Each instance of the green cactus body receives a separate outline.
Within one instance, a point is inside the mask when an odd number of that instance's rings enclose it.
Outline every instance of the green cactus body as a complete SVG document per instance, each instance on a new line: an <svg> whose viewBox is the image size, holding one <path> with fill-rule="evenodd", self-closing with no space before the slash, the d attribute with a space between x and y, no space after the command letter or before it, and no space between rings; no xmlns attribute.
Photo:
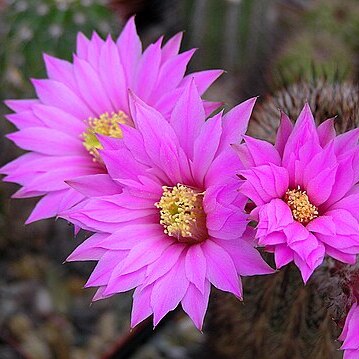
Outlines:
<svg viewBox="0 0 359 359"><path fill-rule="evenodd" d="M28 81L28 77L44 77L44 67L42 59L43 52L65 59L71 59L77 34L79 30L89 37L95 31L102 35L109 33L118 33L120 25L106 7L106 1L80 0L8 0L5 8L2 12L0 33L2 45L0 49L0 64L2 71L2 84L1 94L2 98L16 97L32 94L31 86Z"/></svg>

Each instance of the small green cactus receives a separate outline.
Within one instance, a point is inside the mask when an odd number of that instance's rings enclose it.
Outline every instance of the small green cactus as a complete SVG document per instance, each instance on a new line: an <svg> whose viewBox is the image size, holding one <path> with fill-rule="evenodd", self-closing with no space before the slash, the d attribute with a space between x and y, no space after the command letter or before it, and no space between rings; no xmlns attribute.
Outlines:
<svg viewBox="0 0 359 359"><path fill-rule="evenodd" d="M318 77L323 77L332 82L336 80L345 80L355 73L355 66L353 53L352 49L337 36L333 36L325 32L314 32L307 29L290 39L281 50L273 62L273 74L279 85L287 85L301 80L309 82Z"/></svg>
<svg viewBox="0 0 359 359"><path fill-rule="evenodd" d="M0 31L0 41L3 45L0 49L0 61L2 82L1 93L2 98L16 97L31 94L31 87L28 80L29 77L44 77L44 69L42 58L43 52L66 59L71 59L71 55L74 51L77 32L81 31L89 37L94 30L103 35L110 32L115 33L119 32L120 23L114 17L106 6L107 1L83 0L7 0L4 8L0 17L1 24Z"/></svg>
<svg viewBox="0 0 359 359"><path fill-rule="evenodd" d="M305 25L308 28L312 31L325 31L331 35L338 36L354 50L359 50L359 2L356 0L315 0L313 6L307 13L304 19Z"/></svg>

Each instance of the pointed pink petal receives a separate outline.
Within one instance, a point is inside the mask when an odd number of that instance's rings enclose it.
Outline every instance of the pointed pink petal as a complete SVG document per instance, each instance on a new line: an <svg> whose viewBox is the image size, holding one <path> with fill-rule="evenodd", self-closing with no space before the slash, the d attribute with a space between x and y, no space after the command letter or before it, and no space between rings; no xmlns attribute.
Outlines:
<svg viewBox="0 0 359 359"><path fill-rule="evenodd" d="M132 155L130 151L124 148L120 150L105 150L100 152L101 157L105 164L109 174L113 180L130 179L137 180L139 175L145 175L148 167L143 165L135 160Z"/></svg>
<svg viewBox="0 0 359 359"><path fill-rule="evenodd" d="M185 270L187 279L203 294L205 289L206 267L206 259L200 244L196 245L189 246L186 256L185 261Z"/></svg>
<svg viewBox="0 0 359 359"><path fill-rule="evenodd" d="M206 118L210 116L222 106L223 106L223 102L217 102L203 100L203 104L205 115Z"/></svg>
<svg viewBox="0 0 359 359"><path fill-rule="evenodd" d="M238 105L228 112L223 118L223 132L220 146L219 151L228 150L230 145L234 143L240 142L242 136L246 133L248 125L249 120L253 110L257 98L252 98Z"/></svg>
<svg viewBox="0 0 359 359"><path fill-rule="evenodd" d="M205 177L205 185L208 189L208 187L213 186L235 180L238 181L238 177L237 175L240 169L242 169L241 163L237 155L234 151L224 151L217 157L214 160L211 164ZM220 176L217 174L221 174Z"/></svg>
<svg viewBox="0 0 359 359"><path fill-rule="evenodd" d="M133 156L137 161L143 164L147 165L152 162L147 154L145 148L142 133L130 126L122 126L121 129L123 133L123 137L122 141Z"/></svg>
<svg viewBox="0 0 359 359"><path fill-rule="evenodd" d="M198 184L202 185L207 172L213 161L219 145L222 133L221 114L218 114L211 118L206 121L202 126L201 131L196 139L195 138L194 145L192 172L194 177L198 183Z"/></svg>
<svg viewBox="0 0 359 359"><path fill-rule="evenodd" d="M320 143L320 144L323 148L331 141L336 137L336 133L334 125L334 118L332 118L325 121L318 126L317 130Z"/></svg>
<svg viewBox="0 0 359 359"><path fill-rule="evenodd" d="M161 114L154 109L148 106L142 101L132 94L132 115L137 127L141 133L146 134L143 138L144 146L147 153L155 165L163 170L165 174L169 177L174 184L185 182L184 173L188 178L190 175L189 164L185 158L183 158L184 153L179 144L179 140L170 124L165 120Z"/></svg>
<svg viewBox="0 0 359 359"><path fill-rule="evenodd" d="M199 94L202 96L206 91L212 84L215 81L223 74L223 70L206 70L202 71L191 73L185 77L182 81L180 85L182 87L187 86L190 81L194 80L196 84Z"/></svg>
<svg viewBox="0 0 359 359"><path fill-rule="evenodd" d="M351 194L350 194L345 197L339 201L332 205L331 204L330 210L333 209L344 209L350 212L352 216L354 216L358 221L359 219L359 192Z"/></svg>
<svg viewBox="0 0 359 359"><path fill-rule="evenodd" d="M275 250L274 251L276 267L279 269L286 265L294 260L294 254L293 250L288 247L287 244L280 244L275 246Z"/></svg>
<svg viewBox="0 0 359 359"><path fill-rule="evenodd" d="M151 295L151 305L154 315L154 326L156 326L163 317L170 311L174 310L183 298L186 293L189 283L185 275L184 260L183 255L182 255L172 269L154 283L153 289Z"/></svg>
<svg viewBox="0 0 359 359"><path fill-rule="evenodd" d="M104 233L96 233L81 243L69 256L66 260L68 262L75 261L99 260L106 251L105 249L97 247L97 244L103 241L108 235Z"/></svg>
<svg viewBox="0 0 359 359"><path fill-rule="evenodd" d="M31 127L41 127L44 125L42 121L37 117L34 115L33 111L24 111L22 112L13 114L5 115L6 119L16 126L19 129L23 129Z"/></svg>
<svg viewBox="0 0 359 359"><path fill-rule="evenodd" d="M355 167L354 163L355 153L351 153L344 157L340 160L339 165L336 172L335 183L332 188L331 194L325 204L325 208L329 207L336 202L344 197L348 192L355 184L357 180L356 176L358 171Z"/></svg>
<svg viewBox="0 0 359 359"><path fill-rule="evenodd" d="M87 119L93 116L93 113L81 98L72 90L62 83L54 80L31 80L34 86L37 94L42 103L48 105L57 107L65 111L70 113L74 116L80 119Z"/></svg>
<svg viewBox="0 0 359 359"><path fill-rule="evenodd" d="M239 279L232 259L228 253L220 246L211 240L209 239L202 244L202 248L206 258L207 262L207 277L210 282L219 289L230 292L234 294L239 298L243 297L240 285L240 279Z"/></svg>
<svg viewBox="0 0 359 359"><path fill-rule="evenodd" d="M339 135L334 139L335 151L337 156L339 156L345 153L346 152L350 151L356 146L357 146L359 138L359 129L357 128Z"/></svg>
<svg viewBox="0 0 359 359"><path fill-rule="evenodd" d="M29 224L42 219L54 217L58 214L59 207L59 203L64 194L65 190L57 191L48 193L48 194L39 200L29 217L24 223Z"/></svg>
<svg viewBox="0 0 359 359"><path fill-rule="evenodd" d="M41 102L37 99L27 99L23 100L8 100L4 101L5 105L9 108L15 112L31 111L33 105L36 104L40 103Z"/></svg>
<svg viewBox="0 0 359 359"><path fill-rule="evenodd" d="M273 145L268 142L257 139L247 136L243 136L248 149L253 159L256 166L267 164L270 162L271 163L278 166L281 166L281 159L278 152Z"/></svg>
<svg viewBox="0 0 359 359"><path fill-rule="evenodd" d="M99 35L95 32L93 32L90 42L89 41L88 46L87 52L88 52L87 57L87 61L97 72L98 70L99 60L100 58L101 50L103 46L104 42Z"/></svg>
<svg viewBox="0 0 359 359"><path fill-rule="evenodd" d="M295 253L295 257L300 257L301 261L304 261L309 268L313 271L316 267L322 263L325 254L325 250L323 244L317 240L317 238L298 222L294 222L284 230L287 237L288 245Z"/></svg>
<svg viewBox="0 0 359 359"><path fill-rule="evenodd" d="M137 34L135 24L134 17L131 17L126 24L119 37L117 41L117 45L120 53L121 62L124 68L127 81L126 81L129 86L132 85L132 81L134 74L134 69L136 69L138 62L142 52L142 45L140 40Z"/></svg>
<svg viewBox="0 0 359 359"><path fill-rule="evenodd" d="M303 169L300 174L302 178L300 182L305 188L310 181L319 174L317 173L327 169L331 169L335 170L338 164L337 159L335 155L333 143L331 143L323 150L321 150L312 156L312 153L300 153L300 164L303 165ZM298 183L298 174L296 174L296 180Z"/></svg>
<svg viewBox="0 0 359 359"><path fill-rule="evenodd" d="M133 295L133 301L131 317L131 328L133 328L141 322L152 314L151 301L151 293L154 285L148 285L150 286L136 288Z"/></svg>
<svg viewBox="0 0 359 359"><path fill-rule="evenodd" d="M238 182L234 182L223 186L215 186L207 188L203 203L205 211L207 215L207 226L208 232L213 238L234 239L240 237L244 231L247 223L247 217L243 209L247 200L244 196L238 193Z"/></svg>
<svg viewBox="0 0 359 359"><path fill-rule="evenodd" d="M113 107L111 102L108 97L105 89L100 79L98 74L88 62L77 57L74 57L74 72L77 84L82 97L85 101L88 107L92 109L95 114L96 112L97 117L107 112L111 113L118 110Z"/></svg>
<svg viewBox="0 0 359 359"><path fill-rule="evenodd" d="M204 317L207 309L208 305L210 290L210 285L209 281L206 281L204 287L204 292L200 292L197 287L190 283L186 293L181 302L183 310L187 313L192 320L196 327L201 331L202 329Z"/></svg>
<svg viewBox="0 0 359 359"><path fill-rule="evenodd" d="M170 122L175 132L182 147L189 158L193 159L193 153L194 141L199 135L205 120L205 116L201 98L198 92L195 82L192 80L185 89L172 112Z"/></svg>
<svg viewBox="0 0 359 359"><path fill-rule="evenodd" d="M86 60L87 60L88 54L88 46L90 41L89 40L83 33L79 32L77 35L77 44L76 53L78 57L83 59Z"/></svg>
<svg viewBox="0 0 359 359"><path fill-rule="evenodd" d="M139 244L139 237L143 241L152 241L151 243L156 240L163 237L163 228L160 224L156 223L152 223L148 224L135 224L125 225L107 237L101 242L97 245L108 250L130 250Z"/></svg>
<svg viewBox="0 0 359 359"><path fill-rule="evenodd" d="M145 241L141 242L134 247L129 251L128 255L123 262L122 266L117 269L119 270L114 272L114 276L121 274L122 275L134 272L158 260L163 252L166 248L172 245L173 241L164 234L160 237L155 237L150 240Z"/></svg>
<svg viewBox="0 0 359 359"><path fill-rule="evenodd" d="M338 250L325 243L324 242L326 254L327 255L337 260L347 264L354 265L357 261L357 256L356 254L352 254L344 253L340 250Z"/></svg>
<svg viewBox="0 0 359 359"><path fill-rule="evenodd" d="M124 143L123 138L117 138L99 134L97 132L96 136L102 146L104 150L120 150L124 148L125 147ZM127 126L122 126L125 127L129 127Z"/></svg>
<svg viewBox="0 0 359 359"><path fill-rule="evenodd" d="M301 112L289 137L286 143L283 153L283 164L288 168L289 164L295 160L299 158L299 152L304 145L310 146L309 147L313 153L316 149L320 148L318 134L313 115L308 104L306 104Z"/></svg>
<svg viewBox="0 0 359 359"><path fill-rule="evenodd" d="M143 54L139 61L136 74L136 78L134 86L129 87L132 89L133 88L135 92L139 97L145 101L148 101L153 90L154 90L158 80L159 72L161 61L161 44L158 40L156 43L149 45Z"/></svg>
<svg viewBox="0 0 359 359"><path fill-rule="evenodd" d="M304 284L306 284L313 273L315 269L315 267L309 267L307 263L303 260L302 260L300 256L299 256L294 253L294 262L300 271Z"/></svg>
<svg viewBox="0 0 359 359"><path fill-rule="evenodd" d="M335 182L337 170L337 165L333 168L328 168L323 170L315 177L310 179L306 187L306 190L311 202L315 205L318 206L322 204L329 198L332 191L333 186L336 186Z"/></svg>
<svg viewBox="0 0 359 359"><path fill-rule="evenodd" d="M64 155L65 153L68 155L72 154L76 155L81 154L86 154L86 151L81 142L77 138L56 130L39 127L30 127L6 136L22 149L28 150L50 155Z"/></svg>
<svg viewBox="0 0 359 359"><path fill-rule="evenodd" d="M123 223L130 221L134 224L139 221L150 221L157 217L155 213L152 209L142 210L130 210L116 206L116 205L100 201L100 203L95 199L90 199L85 202L87 203L82 203L69 210L60 213L59 216L84 229L95 232L98 231L114 232L123 227Z"/></svg>
<svg viewBox="0 0 359 359"><path fill-rule="evenodd" d="M118 48L111 38L109 38L101 49L101 53L99 61L99 76L108 96L112 103L115 112L122 111L129 115L128 95L127 91L128 87L124 70L122 65ZM110 109L106 110L110 112Z"/></svg>
<svg viewBox="0 0 359 359"><path fill-rule="evenodd" d="M94 269L85 285L86 288L91 287L106 286L112 274L114 269L119 265L121 265L122 260L126 257L126 251L107 251L100 257L98 263ZM93 249L90 248L89 251L90 251L89 256L91 257ZM103 292L105 296L106 288Z"/></svg>
<svg viewBox="0 0 359 359"><path fill-rule="evenodd" d="M357 336L359 323L359 312L357 303L355 302L352 306L347 316L343 330L339 339L340 340L344 341L343 345L340 349L345 350L344 358L355 359L357 354L359 350L359 341ZM349 356L353 350L353 356Z"/></svg>
<svg viewBox="0 0 359 359"><path fill-rule="evenodd" d="M60 202L59 205L58 213L62 213L62 212L71 208L81 202L84 198L82 194L76 191L71 188L69 188L65 193Z"/></svg>
<svg viewBox="0 0 359 359"><path fill-rule="evenodd" d="M235 240L227 241L214 240L218 245L222 246L232 258L238 274L242 276L247 276L268 274L272 274L274 271L263 259L260 254L258 250L254 248L251 244L244 240L240 238Z"/></svg>
<svg viewBox="0 0 359 359"><path fill-rule="evenodd" d="M277 232L287 228L293 223L293 219L291 211L287 204L280 199L273 199L271 202L259 208L259 222L257 228L257 236L264 236L268 234L273 232ZM265 240L261 240L265 246L266 244Z"/></svg>
<svg viewBox="0 0 359 359"><path fill-rule="evenodd" d="M112 223L121 223L144 217L156 213L156 207L152 208L136 209L130 210L127 208L122 207L120 201L116 202L111 202L105 199L92 197L90 197L78 213L76 207L70 215L75 215L86 216L94 221Z"/></svg>
<svg viewBox="0 0 359 359"><path fill-rule="evenodd" d="M324 215L316 218L307 224L306 228L310 231L313 232L320 233L326 235L335 235L336 233L336 226L331 216L329 216Z"/></svg>
<svg viewBox="0 0 359 359"><path fill-rule="evenodd" d="M178 55L180 48L183 35L183 32L179 32L167 41L165 45L162 48L162 63L166 62L166 61L175 56Z"/></svg>
<svg viewBox="0 0 359 359"><path fill-rule="evenodd" d="M133 272L120 275L116 272L116 267L110 277L108 283L104 292L105 295L110 295L114 294L128 291L136 287L141 285L145 279L146 273L146 268L141 268ZM123 266L119 263L119 267Z"/></svg>
<svg viewBox="0 0 359 359"><path fill-rule="evenodd" d="M69 62L46 54L44 54L44 60L48 76L49 79L61 82L65 84L68 87L72 89L76 89L76 83L74 77L73 69L73 65Z"/></svg>
<svg viewBox="0 0 359 359"><path fill-rule="evenodd" d="M80 139L80 135L86 130L84 119L79 119L68 113L56 107L39 104L33 106L33 113L41 120L43 124L47 127L67 133L70 133L74 136L78 136Z"/></svg>
<svg viewBox="0 0 359 359"><path fill-rule="evenodd" d="M122 188L112 180L108 174L94 174L92 175L84 176L71 179L66 181L67 184L81 193L85 196L90 197L118 194L122 192Z"/></svg>
<svg viewBox="0 0 359 359"><path fill-rule="evenodd" d="M186 246L179 243L175 243L164 250L161 255L156 261L152 263L147 266L146 281L145 280L146 285L153 283L169 271L177 262L181 254L186 247Z"/></svg>
<svg viewBox="0 0 359 359"><path fill-rule="evenodd" d="M158 98L164 93L177 87L183 78L186 71L187 66L193 55L195 51L194 49L187 51L182 53L174 57L163 63L159 70L156 86L153 91L151 95L151 102L155 103Z"/></svg>
<svg viewBox="0 0 359 359"><path fill-rule="evenodd" d="M9 174L21 168L29 163L39 160L42 160L44 156L40 154L34 153L30 152L32 153L27 153L12 161L0 168L0 173L3 174Z"/></svg>
<svg viewBox="0 0 359 359"><path fill-rule="evenodd" d="M265 165L254 167L251 169L238 172L247 179L241 188L240 191L253 200L258 205L266 203L275 198L282 198L288 189L289 185L289 176L286 169L269 163L269 165Z"/></svg>
<svg viewBox="0 0 359 359"><path fill-rule="evenodd" d="M104 295L104 292L106 288L106 286L101 286L103 287L99 287L92 299L93 302L95 302L99 300L106 299L112 296L110 295Z"/></svg>
<svg viewBox="0 0 359 359"><path fill-rule="evenodd" d="M255 167L255 163L246 143L242 143L240 144L232 144L231 147L236 154L239 158L243 167L246 169L253 167Z"/></svg>
<svg viewBox="0 0 359 359"><path fill-rule="evenodd" d="M291 121L287 115L283 112L281 114L281 120L280 125L278 129L277 134L275 146L279 154L282 156L284 151L285 146L290 135L293 129L293 125Z"/></svg>

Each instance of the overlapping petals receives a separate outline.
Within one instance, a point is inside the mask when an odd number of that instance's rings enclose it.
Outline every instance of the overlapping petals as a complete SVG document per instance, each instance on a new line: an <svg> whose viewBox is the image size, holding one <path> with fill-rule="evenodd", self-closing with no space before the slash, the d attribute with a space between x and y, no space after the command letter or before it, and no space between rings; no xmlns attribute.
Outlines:
<svg viewBox="0 0 359 359"><path fill-rule="evenodd" d="M341 347L342 350L344 350L344 359L358 359L359 357L359 308L358 303L355 302L352 306L348 314L346 319L344 328L339 339L339 340L343 341L343 345Z"/></svg>
<svg viewBox="0 0 359 359"><path fill-rule="evenodd" d="M98 118L103 115L121 112L121 116L125 116L127 123L132 124L129 112L128 88L132 89L137 95L168 118L180 94L192 78L196 79L200 94L204 93L211 84L222 72L218 70L202 71L185 76L186 67L195 50L179 53L182 34L178 34L162 45L162 38L148 47L144 52L132 17L125 27L116 42L109 37L103 41L95 32L90 40L80 33L77 40L77 50L72 63L46 55L44 57L48 78L41 80L32 80L38 98L31 100L10 100L5 103L15 112L6 117L20 130L8 136L19 147L30 152L2 168L1 173L6 175L5 181L18 183L23 187L13 196L18 198L42 196L27 222L52 217L82 200L83 196L67 186L65 180L80 176L107 173L101 161L96 161L84 146L84 134L88 128L88 120ZM204 102L204 110L207 114L217 107L218 103Z"/></svg>
<svg viewBox="0 0 359 359"><path fill-rule="evenodd" d="M237 175L242 165L230 145L245 132L255 99L249 100L239 105L224 116L220 113L205 121L205 110L194 78L186 87L170 116L169 122L157 111L133 95L130 109L135 128L123 124L123 139L110 142L104 137L101 155L108 171L106 175L97 178L86 176L71 180L68 184L89 198L61 215L66 219L83 228L96 233L84 242L69 256L68 260L97 260L97 264L86 286L99 287L94 299L100 299L135 288L131 323L133 327L153 313L154 326L169 312L180 304L200 330L208 303L211 284L240 298L242 294L240 275L266 274L273 272L253 246L253 241L245 232L248 217L243 210L247 199L237 191L239 185ZM160 211L156 206L164 192L163 186L174 189L178 184L192 190L204 200L201 217L205 216L204 228L200 228L195 238L191 235L181 238L166 234L160 220ZM102 186L103 181L112 181L111 185Z"/></svg>
<svg viewBox="0 0 359 359"><path fill-rule="evenodd" d="M359 217L358 213L359 187L359 148L358 143L359 133L358 129L336 136L333 120L327 120L317 127L309 106L305 105L295 125L283 113L275 145L254 138L244 137L244 143L235 147L240 158L246 169L239 173L245 181L240 190L253 202L254 208L251 214L252 218L258 222L256 236L259 244L274 252L276 264L279 268L293 261L299 268L305 282L322 262L325 254L346 263L353 264L359 251Z"/></svg>

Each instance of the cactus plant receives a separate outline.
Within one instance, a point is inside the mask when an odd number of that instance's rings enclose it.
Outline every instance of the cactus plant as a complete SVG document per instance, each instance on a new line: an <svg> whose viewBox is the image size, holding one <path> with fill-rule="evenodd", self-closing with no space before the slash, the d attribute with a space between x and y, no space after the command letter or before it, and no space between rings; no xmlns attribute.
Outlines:
<svg viewBox="0 0 359 359"><path fill-rule="evenodd" d="M83 31L88 37L94 30L103 35L112 32L118 32L120 24L113 16L106 6L106 1L80 0L7 0L5 9L1 15L1 26L0 33L1 41L4 45L0 47L0 65L2 69L2 83L1 98L5 97L4 92L6 87L6 97L17 96L31 93L31 87L27 80L30 77L40 77L44 75L44 70L41 57L44 52L63 58L69 59L74 51L73 45L78 31Z"/></svg>

